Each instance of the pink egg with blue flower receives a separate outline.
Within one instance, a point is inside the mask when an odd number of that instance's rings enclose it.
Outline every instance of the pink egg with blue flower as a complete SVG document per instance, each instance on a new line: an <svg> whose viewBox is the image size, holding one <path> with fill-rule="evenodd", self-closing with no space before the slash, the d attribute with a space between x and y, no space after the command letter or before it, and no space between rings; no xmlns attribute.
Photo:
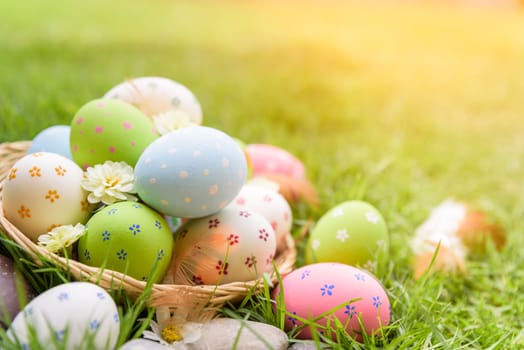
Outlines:
<svg viewBox="0 0 524 350"><path fill-rule="evenodd" d="M390 302L385 290L379 281L369 272L342 263L319 263L304 266L291 272L283 278L281 284L273 291L273 297L277 302L277 313L280 309L285 311L285 330L290 331L297 327L298 338L305 339L313 339L312 331L335 340L336 318L344 326L347 334L357 340L362 341L364 332L369 336L380 334L380 328L389 324L390 320ZM327 314L314 322L314 320L324 313ZM284 305L279 305L279 300L283 300ZM303 319L308 320L305 325Z"/></svg>
<svg viewBox="0 0 524 350"><path fill-rule="evenodd" d="M199 126L193 126L175 130L157 139L148 146L138 160L135 169L137 193L144 202L161 213L171 216L183 218L193 218L202 217L213 214L224 208L237 196L245 182L247 174L247 163L243 152L239 144L227 134L214 128Z"/></svg>

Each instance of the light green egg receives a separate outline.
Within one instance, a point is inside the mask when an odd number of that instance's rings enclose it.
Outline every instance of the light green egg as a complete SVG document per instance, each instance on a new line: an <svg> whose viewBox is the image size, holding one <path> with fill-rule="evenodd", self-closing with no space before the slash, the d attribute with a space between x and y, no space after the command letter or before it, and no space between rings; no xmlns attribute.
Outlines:
<svg viewBox="0 0 524 350"><path fill-rule="evenodd" d="M103 163L107 160L116 161L123 161L134 167L139 157L145 148L159 136L151 119L135 107L122 101L113 99L98 99L89 102L80 108L71 122L70 141L71 152L74 161L83 168Z"/></svg>
<svg viewBox="0 0 524 350"><path fill-rule="evenodd" d="M172 255L174 242L172 233L163 216L154 210L141 203L126 201L116 203L108 206L93 215L86 225L86 234L79 240L78 253L80 262L90 266L103 267L123 273L136 279L145 281L151 279L156 283L162 280L169 267Z"/></svg>
<svg viewBox="0 0 524 350"><path fill-rule="evenodd" d="M338 262L350 265L364 265L374 257L381 245L388 241L388 232L386 224L380 212L372 205L363 201L352 200L344 202L332 208L320 218L311 233L306 246L305 259L307 264L319 262Z"/></svg>

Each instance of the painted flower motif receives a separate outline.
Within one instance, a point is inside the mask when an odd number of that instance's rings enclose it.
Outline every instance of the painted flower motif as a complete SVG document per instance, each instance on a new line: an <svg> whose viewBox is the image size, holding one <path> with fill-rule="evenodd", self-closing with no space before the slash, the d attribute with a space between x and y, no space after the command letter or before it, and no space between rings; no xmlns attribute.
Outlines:
<svg viewBox="0 0 524 350"><path fill-rule="evenodd" d="M373 303L373 304L376 308L380 308L379 307L382 303L382 301L381 301L379 296L374 296L372 297Z"/></svg>
<svg viewBox="0 0 524 350"><path fill-rule="evenodd" d="M46 234L40 235L38 238L38 244L46 248L49 252L56 253L60 251L65 248L71 247L85 232L85 226L79 223L74 226L70 225L64 225L56 227Z"/></svg>
<svg viewBox="0 0 524 350"><path fill-rule="evenodd" d="M180 326L173 324L162 327L155 321L151 321L150 324L151 331L148 330L144 331L142 335L144 339L153 340L170 349L178 349L180 350L189 349L188 345L197 342L202 335L202 323L191 322L187 322Z"/></svg>
<svg viewBox="0 0 524 350"><path fill-rule="evenodd" d="M346 229L342 229L338 230L336 235L336 239L342 242L346 242L344 241L349 238L349 235Z"/></svg>
<svg viewBox="0 0 524 350"><path fill-rule="evenodd" d="M333 289L336 287L332 284L328 285L329 284L324 284L324 286L320 288L321 292L321 296L325 296L326 295L330 296L333 295Z"/></svg>
<svg viewBox="0 0 524 350"><path fill-rule="evenodd" d="M127 200L136 202L137 198L134 194L136 193L135 182L135 176L133 172L133 168L125 162L119 162L107 161L103 164L98 164L93 167L88 167L81 182L82 188L89 192L88 199L89 203L97 203L101 202L105 204L111 204L115 202Z"/></svg>
<svg viewBox="0 0 524 350"><path fill-rule="evenodd" d="M350 319L357 313L356 310L356 306L352 305L346 305L345 308L344 314L348 315L349 319Z"/></svg>
<svg viewBox="0 0 524 350"><path fill-rule="evenodd" d="M156 129L160 135L164 135L172 131L182 128L196 125L187 114L180 110L169 110L169 111L155 115L152 118Z"/></svg>
<svg viewBox="0 0 524 350"><path fill-rule="evenodd" d="M367 212L366 215L366 219L370 222L374 224L378 223L380 219L378 215L379 214L377 214L373 212Z"/></svg>

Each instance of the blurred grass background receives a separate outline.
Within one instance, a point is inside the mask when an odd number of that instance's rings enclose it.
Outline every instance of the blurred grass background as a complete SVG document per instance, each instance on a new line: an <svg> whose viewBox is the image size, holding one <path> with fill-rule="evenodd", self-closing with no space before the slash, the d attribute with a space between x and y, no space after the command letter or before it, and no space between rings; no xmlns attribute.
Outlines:
<svg viewBox="0 0 524 350"><path fill-rule="evenodd" d="M123 1L50 1L0 2L0 142L30 139L48 125L68 124L77 110L85 103L100 96L127 78L151 75L172 78L192 90L203 106L205 125L216 127L249 143L271 143L288 150L304 161L310 178L320 192L321 208L306 214L315 219L332 206L355 195L357 188L366 187L362 197L384 212L391 234L391 276L381 276L394 296L409 284L409 249L406 242L434 205L449 197L463 199L487 211L504 225L510 234L509 246L501 253L494 252L472 263L471 275L464 280L441 281L451 292L451 298L466 299L451 307L450 319L470 323L456 344L489 345L498 334L509 333L507 345L523 344L522 298L513 294L524 283L523 260L524 201L522 197L524 142L524 12L517 7L457 7L398 3L368 4L339 1ZM401 301L394 306L399 334L424 327L425 317L440 322L444 316L425 309L415 310L416 318L409 318L409 305ZM426 286L412 287L414 296L429 293ZM440 286L427 298L438 299L441 295ZM449 338L456 323L447 323ZM478 298L488 304L478 307Z"/></svg>

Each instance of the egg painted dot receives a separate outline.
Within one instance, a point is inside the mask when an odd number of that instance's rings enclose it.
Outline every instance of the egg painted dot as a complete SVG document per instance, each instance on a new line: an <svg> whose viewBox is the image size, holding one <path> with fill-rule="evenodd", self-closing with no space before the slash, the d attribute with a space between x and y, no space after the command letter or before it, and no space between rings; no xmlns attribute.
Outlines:
<svg viewBox="0 0 524 350"><path fill-rule="evenodd" d="M136 144L136 142L135 141L131 141L130 144L133 148Z"/></svg>
<svg viewBox="0 0 524 350"><path fill-rule="evenodd" d="M73 152L77 152L78 150L78 145L76 144L74 145L73 146Z"/></svg>
<svg viewBox="0 0 524 350"><path fill-rule="evenodd" d="M187 171L182 171L179 173L179 177L183 179L187 178L189 175Z"/></svg>
<svg viewBox="0 0 524 350"><path fill-rule="evenodd" d="M163 200L160 200L160 202L163 206L167 206L169 205L169 201L165 199L161 199Z"/></svg>
<svg viewBox="0 0 524 350"><path fill-rule="evenodd" d="M101 133L103 132L103 128L102 126L98 126L95 128L95 132L97 133Z"/></svg>
<svg viewBox="0 0 524 350"><path fill-rule="evenodd" d="M172 155L175 154L176 154L177 151L176 148L172 147L170 149L169 147L168 153Z"/></svg>
<svg viewBox="0 0 524 350"><path fill-rule="evenodd" d="M145 164L150 164L152 160L150 159L152 158L149 158L145 159L144 163L145 161Z"/></svg>
<svg viewBox="0 0 524 350"><path fill-rule="evenodd" d="M84 119L83 117L79 117L76 122L77 125L83 124L81 123L85 120Z"/></svg>
<svg viewBox="0 0 524 350"><path fill-rule="evenodd" d="M109 148L109 152L111 153L115 153L116 150L114 146L110 146Z"/></svg>
<svg viewBox="0 0 524 350"><path fill-rule="evenodd" d="M126 122L123 122L123 125L124 129L128 129L128 130L132 128L132 124L128 121L124 121Z"/></svg>
<svg viewBox="0 0 524 350"><path fill-rule="evenodd" d="M101 108L103 108L105 105L106 104L102 101L98 102L96 105L96 107Z"/></svg>
<svg viewBox="0 0 524 350"><path fill-rule="evenodd" d="M201 205L201 210L206 211L208 207L206 206L208 205Z"/></svg>
<svg viewBox="0 0 524 350"><path fill-rule="evenodd" d="M208 169L204 169L203 171L203 175L206 176L210 175L209 174L209 170Z"/></svg>
<svg viewBox="0 0 524 350"><path fill-rule="evenodd" d="M184 198L184 202L186 203L190 203L191 202L191 198L187 196Z"/></svg>
<svg viewBox="0 0 524 350"><path fill-rule="evenodd" d="M213 196L214 195L216 195L218 191L218 185L215 184L213 185L209 188L209 192L208 193Z"/></svg>
<svg viewBox="0 0 524 350"><path fill-rule="evenodd" d="M229 160L227 158L223 158L222 161L222 165L225 169L226 168L229 166Z"/></svg>
<svg viewBox="0 0 524 350"><path fill-rule="evenodd" d="M193 156L196 157L202 156L200 155L202 154L200 150L196 150L193 152Z"/></svg>
<svg viewBox="0 0 524 350"><path fill-rule="evenodd" d="M161 164L161 169L166 169L168 167L166 163L162 163L164 164Z"/></svg>
<svg viewBox="0 0 524 350"><path fill-rule="evenodd" d="M149 181L150 184L153 185L157 183L157 182L156 178L150 178Z"/></svg>
<svg viewBox="0 0 524 350"><path fill-rule="evenodd" d="M93 154L94 153L94 149L90 149L89 152L89 153Z"/></svg>

